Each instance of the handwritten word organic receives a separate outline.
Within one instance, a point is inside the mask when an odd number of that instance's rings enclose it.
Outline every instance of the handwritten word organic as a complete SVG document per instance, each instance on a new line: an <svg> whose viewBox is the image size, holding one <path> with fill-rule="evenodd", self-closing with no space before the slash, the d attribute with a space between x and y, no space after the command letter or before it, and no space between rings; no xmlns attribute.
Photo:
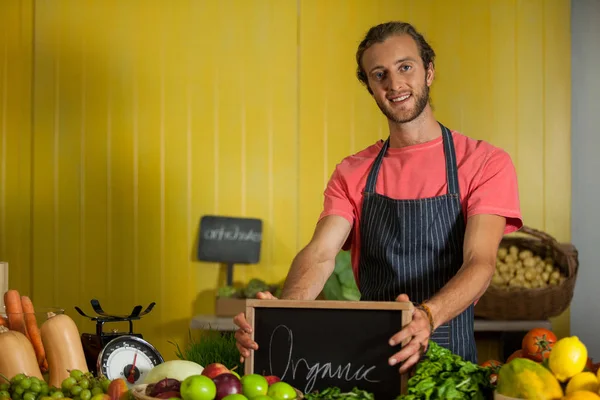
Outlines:
<svg viewBox="0 0 600 400"><path fill-rule="evenodd" d="M352 363L334 366L331 362L319 363L319 362L311 364L304 358L293 359L293 333L291 329L284 325L278 325L271 334L269 345L269 361L270 373L280 377L284 381L287 374L291 372L291 378L295 381L301 378L306 381L306 385L303 391L309 394L313 389L318 379L331 378L348 381L365 381L373 383L380 382L371 378L370 374L374 374L375 366L369 366L361 365L353 371L353 367ZM273 358L275 350L273 347L273 341L278 331L283 334L289 347L284 351L277 349L277 354L283 354L287 356L287 362L283 371L273 371Z"/></svg>

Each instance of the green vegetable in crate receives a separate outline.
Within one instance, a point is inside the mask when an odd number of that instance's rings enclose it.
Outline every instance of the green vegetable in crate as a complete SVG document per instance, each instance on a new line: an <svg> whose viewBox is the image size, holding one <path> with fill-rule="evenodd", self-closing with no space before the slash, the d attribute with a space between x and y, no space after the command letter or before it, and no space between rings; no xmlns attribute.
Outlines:
<svg viewBox="0 0 600 400"><path fill-rule="evenodd" d="M243 290L245 298L252 299L256 298L257 293L264 291L269 291L269 285L262 280L256 278L252 278Z"/></svg>
<svg viewBox="0 0 600 400"><path fill-rule="evenodd" d="M352 268L350 252L346 251L340 251L336 257L334 271L325 284L323 290L324 297L328 300L339 300L356 301L360 300L360 292L356 284Z"/></svg>
<svg viewBox="0 0 600 400"><path fill-rule="evenodd" d="M223 286L218 289L217 296L220 298L233 298L237 296L237 290L235 287L231 286Z"/></svg>
<svg viewBox="0 0 600 400"><path fill-rule="evenodd" d="M490 379L492 370L464 360L459 356L452 353L447 349L440 346L430 340L426 356L416 365L415 374L409 379L408 384L407 394L399 396L396 400L423 400L462 399L483 400L491 398L494 388Z"/></svg>

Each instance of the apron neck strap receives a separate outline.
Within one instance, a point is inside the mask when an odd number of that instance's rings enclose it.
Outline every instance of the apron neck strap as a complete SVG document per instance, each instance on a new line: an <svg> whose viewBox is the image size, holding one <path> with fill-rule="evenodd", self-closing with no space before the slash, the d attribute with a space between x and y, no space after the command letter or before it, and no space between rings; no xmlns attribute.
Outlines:
<svg viewBox="0 0 600 400"><path fill-rule="evenodd" d="M452 135L449 129L440 123L438 122L442 130L445 157L447 178L448 190L448 194L453 195L459 195L459 188L458 169L457 165L455 149Z"/></svg>
<svg viewBox="0 0 600 400"><path fill-rule="evenodd" d="M448 189L448 194L453 195L459 195L459 189L458 170L453 139L450 130L440 123L438 122L442 130L447 179ZM387 138L376 158L368 176L366 184L365 193L373 194L375 191L377 178L382 164L383 159L389 147L389 137Z"/></svg>

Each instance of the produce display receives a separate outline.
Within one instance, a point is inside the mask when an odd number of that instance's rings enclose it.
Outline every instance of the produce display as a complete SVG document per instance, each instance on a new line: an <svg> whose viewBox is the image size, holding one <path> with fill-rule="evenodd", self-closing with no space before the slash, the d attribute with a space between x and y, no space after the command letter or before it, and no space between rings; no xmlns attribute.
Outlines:
<svg viewBox="0 0 600 400"><path fill-rule="evenodd" d="M492 370L492 376L497 376L496 385L496 393L516 399L577 400L591 399L600 400L600 379L599 364L594 364L592 359L588 357L587 347L575 336L566 337L558 340L554 333L546 329L540 328L531 329L522 339L522 348L514 352L507 360L505 364L495 360L486 361L485 365Z"/></svg>
<svg viewBox="0 0 600 400"><path fill-rule="evenodd" d="M69 316L58 311L44 313L36 312L30 299L14 290L10 290L4 294L6 317L0 316L0 400L207 400L375 400L374 395L358 387L346 392L337 387L330 387L309 393L302 393L277 376L256 373L243 375L233 333L210 331L198 340L190 340L182 350L178 345L175 354L179 359L160 363L146 373L142 382L131 386L122 378L113 379L97 376L88 371L78 329L75 323ZM600 364L595 364L588 354L586 346L575 336L558 339L552 331L537 327L524 335L521 345L505 362L489 360L479 365L469 362L431 341L424 357L415 367L408 381L407 392L391 400L492 399L496 394L512 399L571 400L600 399ZM258 285L252 290L263 290ZM525 261L528 255L518 259Z"/></svg>
<svg viewBox="0 0 600 400"><path fill-rule="evenodd" d="M205 366L200 374L195 373L187 366L180 364L176 361L168 361L152 369L151 372L160 367L163 375L155 374L141 386L134 389L134 395L140 393L149 398L166 399L199 400L280 400L296 399L299 392L287 383L283 382L276 376L265 376L258 374L252 374L240 376L236 371L231 370L221 363L213 363ZM175 375L179 375L179 379L171 378ZM150 379L154 382L147 383Z"/></svg>
<svg viewBox="0 0 600 400"><path fill-rule="evenodd" d="M497 254L496 269L491 284L495 287L507 289L515 289L524 288L528 289L543 288L554 285L559 285L567 278L555 264L554 260L549 257L543 258L539 255L535 254L529 249L521 249L515 245L508 247L500 247Z"/></svg>

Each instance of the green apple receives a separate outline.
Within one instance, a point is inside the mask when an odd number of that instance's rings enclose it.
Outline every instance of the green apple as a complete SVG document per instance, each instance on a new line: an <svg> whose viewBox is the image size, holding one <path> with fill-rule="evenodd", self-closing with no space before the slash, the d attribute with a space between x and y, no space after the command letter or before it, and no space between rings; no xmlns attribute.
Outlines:
<svg viewBox="0 0 600 400"><path fill-rule="evenodd" d="M271 397L274 400L283 400L294 399L298 396L295 390L292 386L285 382L279 381L281 382L276 382L271 385L268 389L267 395Z"/></svg>
<svg viewBox="0 0 600 400"><path fill-rule="evenodd" d="M249 398L252 399L260 395L266 395L268 390L269 385L265 377L259 374L250 374L248 375L244 375L241 380L242 388L242 393Z"/></svg>
<svg viewBox="0 0 600 400"><path fill-rule="evenodd" d="M253 397L252 396L251 400L273 400L272 398L266 395L261 395Z"/></svg>
<svg viewBox="0 0 600 400"><path fill-rule="evenodd" d="M183 400L213 400L216 396L216 385L211 378L203 375L191 375L182 382L180 386L180 393Z"/></svg>
<svg viewBox="0 0 600 400"><path fill-rule="evenodd" d="M245 396L241 394L231 394L221 399L224 400L247 400L249 399Z"/></svg>

